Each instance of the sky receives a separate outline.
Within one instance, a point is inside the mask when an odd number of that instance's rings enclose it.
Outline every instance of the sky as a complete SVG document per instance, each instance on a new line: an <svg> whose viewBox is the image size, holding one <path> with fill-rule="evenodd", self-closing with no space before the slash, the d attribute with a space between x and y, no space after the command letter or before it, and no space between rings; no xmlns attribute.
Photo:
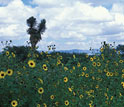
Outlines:
<svg viewBox="0 0 124 107"><path fill-rule="evenodd" d="M42 19L46 19L46 30L42 36L42 40L36 45L39 46L38 50L47 50L47 46L50 45L56 45L56 50L67 50L74 49L89 50L91 46L93 50L94 49L99 49L101 46L101 42L105 41L110 44L113 44L114 41L116 46L120 44L124 45L124 0L0 0L0 41L3 41L4 45L3 46L0 42L0 49L1 51L4 46L5 48L5 42L11 40L12 40L12 42L11 46L15 45L16 46L22 46L22 45L26 46L28 45L26 41L29 41L30 36L27 32L28 27L26 23L26 21L29 17L33 16L37 19L37 23L39 23Z"/></svg>

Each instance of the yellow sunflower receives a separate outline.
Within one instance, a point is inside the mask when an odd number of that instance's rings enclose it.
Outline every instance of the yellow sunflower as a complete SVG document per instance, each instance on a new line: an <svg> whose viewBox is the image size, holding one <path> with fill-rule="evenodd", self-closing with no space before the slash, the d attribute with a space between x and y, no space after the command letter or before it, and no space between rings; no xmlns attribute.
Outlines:
<svg viewBox="0 0 124 107"><path fill-rule="evenodd" d="M86 75L84 74L86 73L82 72L82 76Z"/></svg>
<svg viewBox="0 0 124 107"><path fill-rule="evenodd" d="M72 71L74 70L70 70L70 73L74 72Z"/></svg>
<svg viewBox="0 0 124 107"><path fill-rule="evenodd" d="M59 102L55 102L55 105L58 106Z"/></svg>
<svg viewBox="0 0 124 107"><path fill-rule="evenodd" d="M18 104L19 103L15 100L14 99L11 103L12 107L16 107Z"/></svg>
<svg viewBox="0 0 124 107"><path fill-rule="evenodd" d="M10 55L9 54L9 51L6 51L6 56Z"/></svg>
<svg viewBox="0 0 124 107"><path fill-rule="evenodd" d="M99 88L99 85L96 85L96 88Z"/></svg>
<svg viewBox="0 0 124 107"><path fill-rule="evenodd" d="M40 104L37 104L37 107L40 107Z"/></svg>
<svg viewBox="0 0 124 107"><path fill-rule="evenodd" d="M64 67L64 70L67 71L69 69L66 67Z"/></svg>
<svg viewBox="0 0 124 107"><path fill-rule="evenodd" d="M29 60L28 63L29 67L34 68L36 65L34 61L33 60Z"/></svg>
<svg viewBox="0 0 124 107"><path fill-rule="evenodd" d="M61 62L59 59L57 62L58 66Z"/></svg>
<svg viewBox="0 0 124 107"><path fill-rule="evenodd" d="M100 51L103 52L104 48L101 48Z"/></svg>
<svg viewBox="0 0 124 107"><path fill-rule="evenodd" d="M15 59L15 55L12 51L12 55Z"/></svg>
<svg viewBox="0 0 124 107"><path fill-rule="evenodd" d="M79 97L80 97L81 100L83 97L82 93Z"/></svg>
<svg viewBox="0 0 124 107"><path fill-rule="evenodd" d="M48 70L46 64L43 64L43 68L46 72Z"/></svg>
<svg viewBox="0 0 124 107"><path fill-rule="evenodd" d="M122 78L124 78L124 74L122 74Z"/></svg>
<svg viewBox="0 0 124 107"><path fill-rule="evenodd" d="M67 106L69 105L69 101L67 99L65 102L66 107Z"/></svg>
<svg viewBox="0 0 124 107"><path fill-rule="evenodd" d="M94 62L91 64L95 67L96 66L96 62Z"/></svg>
<svg viewBox="0 0 124 107"><path fill-rule="evenodd" d="M0 73L0 79L4 79L6 75L6 73L2 71Z"/></svg>
<svg viewBox="0 0 124 107"><path fill-rule="evenodd" d="M118 51L119 56L120 55L120 51Z"/></svg>
<svg viewBox="0 0 124 107"><path fill-rule="evenodd" d="M73 56L74 60L76 57L74 54Z"/></svg>
<svg viewBox="0 0 124 107"><path fill-rule="evenodd" d="M13 74L13 70L12 69L8 69L7 72L6 72L8 76L11 76Z"/></svg>
<svg viewBox="0 0 124 107"><path fill-rule="evenodd" d="M108 72L107 71L106 76L110 76L110 72Z"/></svg>
<svg viewBox="0 0 124 107"><path fill-rule="evenodd" d="M123 60L119 60L119 63L123 63Z"/></svg>
<svg viewBox="0 0 124 107"><path fill-rule="evenodd" d="M75 70L75 66L73 66L73 70Z"/></svg>
<svg viewBox="0 0 124 107"><path fill-rule="evenodd" d="M93 58L91 56L90 60L93 61Z"/></svg>
<svg viewBox="0 0 124 107"><path fill-rule="evenodd" d="M41 94L45 93L44 92L44 89L42 87L38 89L38 93Z"/></svg>
<svg viewBox="0 0 124 107"><path fill-rule="evenodd" d="M46 103L43 103L43 107L47 107Z"/></svg>
<svg viewBox="0 0 124 107"><path fill-rule="evenodd" d="M102 65L101 64L100 62L97 62L97 65L98 67Z"/></svg>
<svg viewBox="0 0 124 107"><path fill-rule="evenodd" d="M113 76L113 74L114 73L110 72L110 76Z"/></svg>
<svg viewBox="0 0 124 107"><path fill-rule="evenodd" d="M93 56L93 59L96 59L96 56Z"/></svg>
<svg viewBox="0 0 124 107"><path fill-rule="evenodd" d="M88 56L90 55L86 54L86 58L88 58Z"/></svg>
<svg viewBox="0 0 124 107"><path fill-rule="evenodd" d="M68 78L66 77L64 77L64 82L68 82Z"/></svg>
<svg viewBox="0 0 124 107"><path fill-rule="evenodd" d="M88 69L85 67L83 67L83 70L86 71Z"/></svg>
<svg viewBox="0 0 124 107"><path fill-rule="evenodd" d="M49 97L53 100L54 99L54 95L52 95Z"/></svg>
<svg viewBox="0 0 124 107"><path fill-rule="evenodd" d="M124 73L124 69L122 69L123 74Z"/></svg>
<svg viewBox="0 0 124 107"><path fill-rule="evenodd" d="M80 67L80 63L78 61L77 67Z"/></svg>
<svg viewBox="0 0 124 107"><path fill-rule="evenodd" d="M72 89L70 88L67 89L71 92L72 92Z"/></svg>
<svg viewBox="0 0 124 107"><path fill-rule="evenodd" d="M85 77L89 77L89 74L85 74Z"/></svg>

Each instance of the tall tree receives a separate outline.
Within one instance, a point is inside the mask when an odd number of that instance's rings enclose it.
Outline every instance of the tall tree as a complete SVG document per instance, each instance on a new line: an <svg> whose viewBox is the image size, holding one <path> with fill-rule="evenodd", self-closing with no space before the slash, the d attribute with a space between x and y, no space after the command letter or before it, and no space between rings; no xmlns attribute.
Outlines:
<svg viewBox="0 0 124 107"><path fill-rule="evenodd" d="M41 39L41 34L43 34L45 32L46 28L46 20L44 19L42 19L40 23L39 22L38 26L36 26L37 22L36 23L36 18L34 18L33 16L28 19L27 20L27 24L29 27L29 29L27 31L28 34L30 34L30 40L31 46L33 50L35 49L36 45L42 38Z"/></svg>

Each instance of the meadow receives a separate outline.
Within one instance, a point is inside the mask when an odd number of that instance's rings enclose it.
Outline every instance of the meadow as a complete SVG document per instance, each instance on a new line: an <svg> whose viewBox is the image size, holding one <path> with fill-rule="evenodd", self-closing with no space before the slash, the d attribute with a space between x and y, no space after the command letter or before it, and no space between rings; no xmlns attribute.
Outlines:
<svg viewBox="0 0 124 107"><path fill-rule="evenodd" d="M108 44L100 47L101 53L98 55L89 55L84 53L82 54L71 54L55 52L51 53L45 52L32 51L30 47L14 47L10 48L10 47L5 48L0 57L0 107L67 107L124 107L124 61L120 52L115 49L111 47Z"/></svg>

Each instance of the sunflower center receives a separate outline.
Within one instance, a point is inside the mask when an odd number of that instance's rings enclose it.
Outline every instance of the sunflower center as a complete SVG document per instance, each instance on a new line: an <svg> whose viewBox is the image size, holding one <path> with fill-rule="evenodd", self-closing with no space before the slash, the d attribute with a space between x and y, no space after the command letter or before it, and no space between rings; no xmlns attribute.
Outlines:
<svg viewBox="0 0 124 107"><path fill-rule="evenodd" d="M4 74L1 74L1 76L4 76Z"/></svg>
<svg viewBox="0 0 124 107"><path fill-rule="evenodd" d="M29 63L32 65L33 65L33 63Z"/></svg>
<svg viewBox="0 0 124 107"><path fill-rule="evenodd" d="M15 103L12 104L15 105Z"/></svg>
<svg viewBox="0 0 124 107"><path fill-rule="evenodd" d="M10 73L10 71L7 72Z"/></svg>

